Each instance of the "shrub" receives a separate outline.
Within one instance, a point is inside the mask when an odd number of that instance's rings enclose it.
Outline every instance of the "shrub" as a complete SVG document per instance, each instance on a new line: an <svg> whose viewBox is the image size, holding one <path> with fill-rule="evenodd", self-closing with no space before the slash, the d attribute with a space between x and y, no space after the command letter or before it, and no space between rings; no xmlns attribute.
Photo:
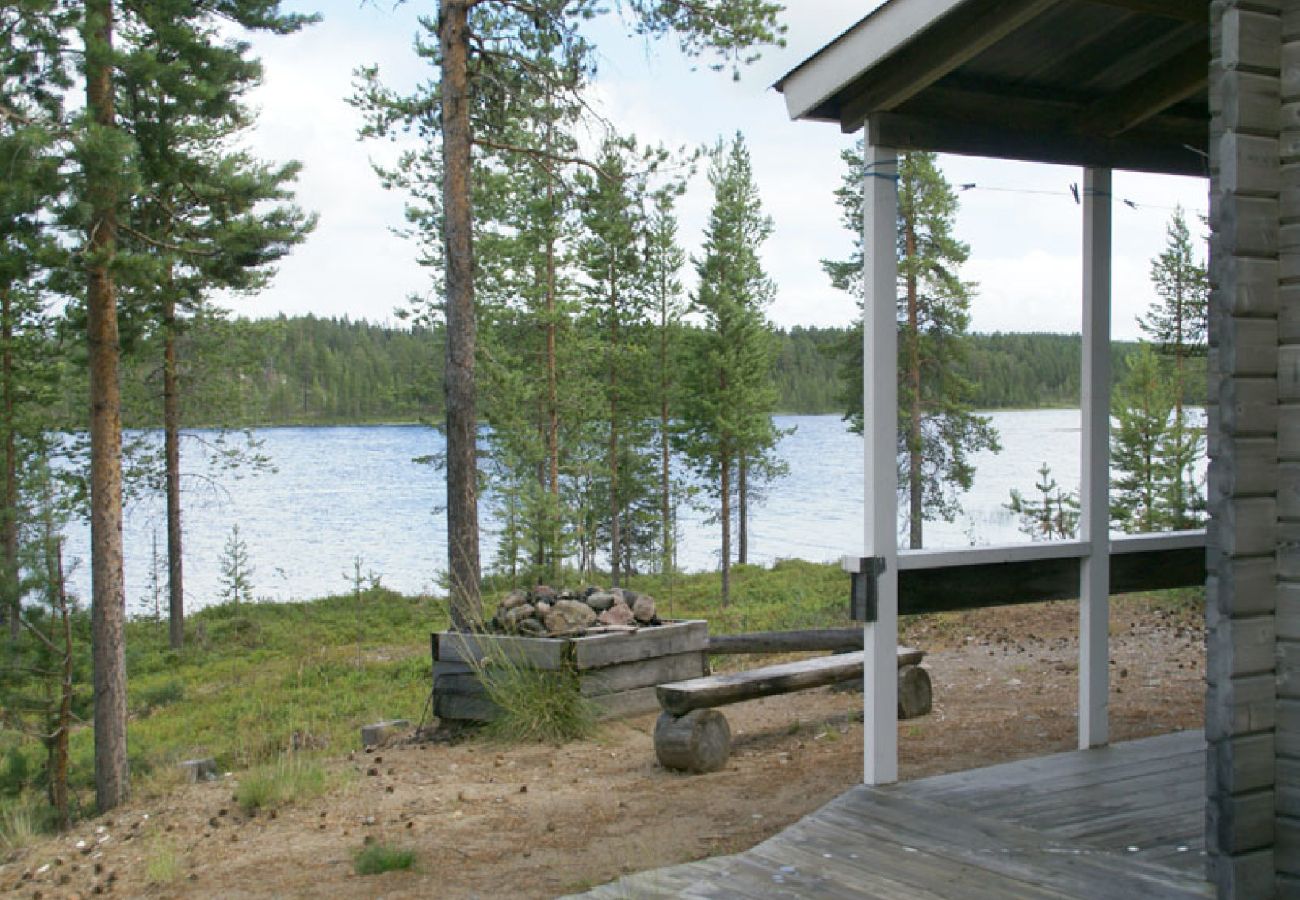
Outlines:
<svg viewBox="0 0 1300 900"><path fill-rule="evenodd" d="M146 879L150 884L163 885L176 881L180 874L180 859L175 849L171 844L159 843L154 846L146 861L145 874Z"/></svg>
<svg viewBox="0 0 1300 900"><path fill-rule="evenodd" d="M384 844L376 843L363 848L356 853L354 859L354 868L358 875L371 875L398 870L406 870L413 867L415 859L414 851L394 847Z"/></svg>

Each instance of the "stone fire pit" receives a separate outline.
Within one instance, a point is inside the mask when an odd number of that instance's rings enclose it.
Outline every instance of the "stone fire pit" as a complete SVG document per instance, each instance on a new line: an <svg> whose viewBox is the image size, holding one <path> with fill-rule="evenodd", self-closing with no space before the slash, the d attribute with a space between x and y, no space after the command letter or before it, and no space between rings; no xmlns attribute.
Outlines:
<svg viewBox="0 0 1300 900"><path fill-rule="evenodd" d="M487 658L503 659L544 670L567 670L577 674L577 689L595 703L602 717L608 718L658 710L654 686L707 674L707 624L704 620L666 621L658 619L652 597L628 591L589 588L580 592L560 591L542 585L529 591L513 591L502 600L485 633L440 632L432 635L434 714L443 720L489 722L499 714L479 680L476 668Z"/></svg>

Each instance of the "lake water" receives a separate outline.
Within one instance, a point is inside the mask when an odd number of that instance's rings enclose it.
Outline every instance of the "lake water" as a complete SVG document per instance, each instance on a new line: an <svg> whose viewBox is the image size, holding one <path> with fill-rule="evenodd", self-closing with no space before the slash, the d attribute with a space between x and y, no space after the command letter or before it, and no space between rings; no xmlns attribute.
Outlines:
<svg viewBox="0 0 1300 900"><path fill-rule="evenodd" d="M387 586L405 592L431 590L446 559L443 473L413 460L442 450L441 434L418 425L263 429L257 433L276 469L204 489L201 478L187 498L185 564L188 605L194 610L219 600L221 554L235 522L248 547L255 595L272 600L304 599L347 590L356 557ZM766 500L751 516L751 561L765 563L788 556L823 562L860 554L863 523L863 456L861 438L848 432L838 416L781 416L777 425L796 429L779 446L790 467L789 476L771 485ZM998 411L990 415L1001 436L1003 452L977 454L975 483L963 501L965 512L955 523L926 522L926 547L955 547L1026 540L1004 507L1012 487L1031 492L1038 467L1046 460L1063 488L1078 488L1080 437L1078 410ZM128 603L133 613L153 612L152 561L154 540L165 556L165 526L161 501L143 500L128 506L124 535ZM678 564L690 571L716 567L720 536L705 514L684 509ZM86 527L70 528L69 556L85 558L89 550ZM83 599L89 596L88 559L72 573L72 585ZM492 521L484 515L484 559L490 560L494 541Z"/></svg>

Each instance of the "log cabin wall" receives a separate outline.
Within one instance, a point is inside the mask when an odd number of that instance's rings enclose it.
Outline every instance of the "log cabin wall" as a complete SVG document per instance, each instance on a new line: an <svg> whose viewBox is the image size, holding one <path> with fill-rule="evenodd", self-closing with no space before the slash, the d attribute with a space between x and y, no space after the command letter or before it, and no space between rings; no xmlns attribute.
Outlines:
<svg viewBox="0 0 1300 900"><path fill-rule="evenodd" d="M1295 609L1300 600L1300 80L1300 0L1218 0L1211 4L1211 253L1209 499L1213 521L1208 538L1206 735L1208 744L1207 874L1222 897L1300 896L1300 812L1295 805L1295 766L1300 757L1300 719L1294 714L1300 700Z"/></svg>
<svg viewBox="0 0 1300 900"><path fill-rule="evenodd" d="M1279 393L1281 401L1279 431L1279 578L1275 615L1277 680L1276 753L1275 776L1277 894L1286 897L1300 897L1300 0L1288 0L1283 4L1281 28L1279 299Z"/></svg>

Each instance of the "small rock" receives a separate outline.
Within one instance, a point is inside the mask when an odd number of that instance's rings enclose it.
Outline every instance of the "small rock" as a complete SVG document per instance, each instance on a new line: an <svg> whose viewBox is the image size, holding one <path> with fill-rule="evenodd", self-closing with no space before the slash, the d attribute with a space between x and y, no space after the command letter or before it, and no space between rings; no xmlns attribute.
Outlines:
<svg viewBox="0 0 1300 900"><path fill-rule="evenodd" d="M540 600L535 606L537 616L543 616L552 609L552 604Z"/></svg>
<svg viewBox="0 0 1300 900"><path fill-rule="evenodd" d="M378 722L361 728L361 741L364 746L369 747L380 746L391 740L401 732L409 728L410 724L409 720L403 719L395 719Z"/></svg>
<svg viewBox="0 0 1300 900"><path fill-rule="evenodd" d="M558 597L557 591L552 587L545 585L539 585L532 589L532 599L535 601L544 601L554 604Z"/></svg>
<svg viewBox="0 0 1300 900"><path fill-rule="evenodd" d="M509 592L505 598L501 602L500 607L505 610L510 610L524 605L528 603L528 593L520 589L516 589Z"/></svg>
<svg viewBox="0 0 1300 900"><path fill-rule="evenodd" d="M534 618L521 621L518 626L517 631L519 635L531 637L544 637L548 635L548 630L546 625Z"/></svg>
<svg viewBox="0 0 1300 900"><path fill-rule="evenodd" d="M598 615L598 620L602 625L619 626L627 626L634 620L634 611L620 600Z"/></svg>
<svg viewBox="0 0 1300 900"><path fill-rule="evenodd" d="M507 630L515 630L520 622L533 617L537 611L536 607L530 604L525 604L515 607L506 612L501 621L504 626Z"/></svg>
<svg viewBox="0 0 1300 900"><path fill-rule="evenodd" d="M649 624L655 617L655 603L652 597L648 595L641 595L637 597L632 605L632 611L634 616L637 621L643 624Z"/></svg>
<svg viewBox="0 0 1300 900"><path fill-rule="evenodd" d="M599 613L609 609L614 605L615 601L614 595L606 591L596 591L588 595L585 599L586 604Z"/></svg>
<svg viewBox="0 0 1300 900"><path fill-rule="evenodd" d="M544 623L547 630L553 634L559 634L580 631L594 623L597 617L595 612L586 603L569 600L560 600L555 603L551 611L545 616Z"/></svg>

